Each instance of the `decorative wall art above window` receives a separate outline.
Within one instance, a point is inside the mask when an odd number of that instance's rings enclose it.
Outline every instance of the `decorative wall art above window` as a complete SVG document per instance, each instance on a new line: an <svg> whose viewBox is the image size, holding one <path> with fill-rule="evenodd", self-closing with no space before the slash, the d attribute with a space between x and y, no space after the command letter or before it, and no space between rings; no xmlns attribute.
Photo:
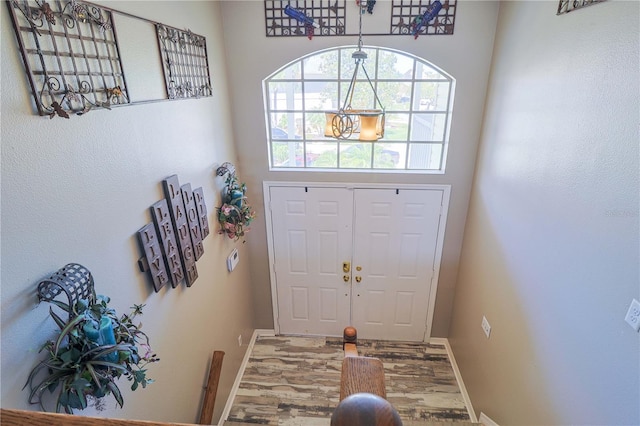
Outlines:
<svg viewBox="0 0 640 426"><path fill-rule="evenodd" d="M53 0L49 3L44 0L12 0L7 2L21 55L23 60L37 111L42 116L70 118L70 114L82 115L94 109L110 109L115 106L129 105L144 102L212 96L205 37L107 7L77 0ZM145 25L155 25L157 39L136 40L137 43L148 44L147 52L153 52L159 45L161 62L150 54L150 58L136 58L132 52L128 58L130 62L140 61L137 67L147 69L150 74L164 71L165 87L160 87L151 98L132 99L124 71L127 67L127 56L123 56L122 41L117 38L116 25L134 25L130 19L119 20L118 16L135 19Z"/></svg>
<svg viewBox="0 0 640 426"><path fill-rule="evenodd" d="M564 14L572 11L599 3L606 1L607 0L559 0L558 10L557 11L557 15Z"/></svg>
<svg viewBox="0 0 640 426"><path fill-rule="evenodd" d="M345 31L345 0L299 0L295 1L281 0L265 0L264 4L265 10L265 24L267 37L296 36L303 36L312 37L316 32L314 28L319 28L317 35L342 35Z"/></svg>
<svg viewBox="0 0 640 426"><path fill-rule="evenodd" d="M347 14L367 13L381 15L383 19L388 17L390 23L389 32L370 30L364 35L411 35L415 38L420 35L453 35L458 0L395 0L389 1L361 0L264 0L266 37L286 37L305 36L312 40L313 35L326 36L357 35L357 22L347 19ZM351 26L346 21L353 22Z"/></svg>
<svg viewBox="0 0 640 426"><path fill-rule="evenodd" d="M392 0L391 33L399 35L413 35L415 39L420 35L452 35L454 32L455 18L457 7L457 0L446 0L441 2L438 0Z"/></svg>

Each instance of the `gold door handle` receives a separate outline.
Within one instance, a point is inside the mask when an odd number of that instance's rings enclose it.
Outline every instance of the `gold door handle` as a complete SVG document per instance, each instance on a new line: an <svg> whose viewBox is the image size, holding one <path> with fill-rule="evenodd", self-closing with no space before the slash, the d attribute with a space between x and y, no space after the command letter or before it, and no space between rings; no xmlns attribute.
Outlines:
<svg viewBox="0 0 640 426"><path fill-rule="evenodd" d="M344 273L349 273L350 271L350 266L351 266L350 262L343 262L342 268Z"/></svg>
<svg viewBox="0 0 640 426"><path fill-rule="evenodd" d="M356 270L359 271L363 270L362 269L362 267L360 266L356 266Z"/></svg>
<svg viewBox="0 0 640 426"><path fill-rule="evenodd" d="M359 276L355 276L355 281L358 283L360 283L362 278Z"/></svg>
<svg viewBox="0 0 640 426"><path fill-rule="evenodd" d="M347 283L351 280L350 279L349 275L344 275L343 277L343 281L346 283Z"/></svg>

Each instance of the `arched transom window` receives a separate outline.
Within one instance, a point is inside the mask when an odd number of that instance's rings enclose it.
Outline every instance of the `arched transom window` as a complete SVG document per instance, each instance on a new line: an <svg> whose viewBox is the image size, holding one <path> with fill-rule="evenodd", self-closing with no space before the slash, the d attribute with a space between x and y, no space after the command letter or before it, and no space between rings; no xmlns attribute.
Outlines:
<svg viewBox="0 0 640 426"><path fill-rule="evenodd" d="M264 89L270 170L333 170L415 172L443 172L444 168L453 101L455 79L426 61L407 53L379 47L363 47L368 56L363 64L385 111L385 124L384 137L374 142L360 142L358 138L338 139L325 135L325 111L338 110L343 106L355 65L351 55L356 49L355 45L320 51L301 58L285 66L264 80ZM353 108L378 108L374 95L364 73L359 72L351 104Z"/></svg>

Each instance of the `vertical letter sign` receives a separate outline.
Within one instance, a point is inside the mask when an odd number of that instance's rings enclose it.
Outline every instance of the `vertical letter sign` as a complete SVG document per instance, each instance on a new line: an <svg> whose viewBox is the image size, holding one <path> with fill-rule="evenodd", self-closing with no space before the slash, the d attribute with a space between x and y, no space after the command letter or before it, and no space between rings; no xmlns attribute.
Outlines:
<svg viewBox="0 0 640 426"><path fill-rule="evenodd" d="M185 280L187 287L191 286L198 277L196 262L204 253L203 241L209 233L207 214L202 188L197 188L192 191L190 183L180 186L177 175L172 175L163 181L165 198L153 204L150 209L152 214L153 222L146 225L138 231L138 238L145 256L139 260L140 270L150 272L155 291L158 292L166 283L171 282L172 287L177 287L181 281Z"/></svg>
<svg viewBox="0 0 640 426"><path fill-rule="evenodd" d="M161 253L160 247L153 224L150 223L146 225L138 231L139 239L144 251L147 260L148 266L153 282L155 291L157 292L165 285L168 280L164 260Z"/></svg>
<svg viewBox="0 0 640 426"><path fill-rule="evenodd" d="M186 212L177 175L173 175L163 181L165 195L169 205L172 219L176 229L178 240L178 244L186 275L186 280L187 288L191 286L198 276L195 261L195 255L186 216Z"/></svg>

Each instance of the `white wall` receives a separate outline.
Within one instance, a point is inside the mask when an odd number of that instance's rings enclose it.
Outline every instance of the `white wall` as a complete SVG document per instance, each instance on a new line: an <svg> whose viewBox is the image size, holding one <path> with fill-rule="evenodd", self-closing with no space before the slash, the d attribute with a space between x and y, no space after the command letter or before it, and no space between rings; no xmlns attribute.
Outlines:
<svg viewBox="0 0 640 426"><path fill-rule="evenodd" d="M640 336L623 321L632 298L640 299L639 254L639 46L639 2L613 0L556 17L557 1L505 2L501 5L483 133L463 247L450 339L474 407L502 425L640 425ZM493 328L487 340L480 326L484 314Z"/></svg>
<svg viewBox="0 0 640 426"><path fill-rule="evenodd" d="M112 417L187 422L197 421L212 350L226 351L215 417L219 416L247 345L239 349L236 337L241 333L247 343L252 335L252 317L248 250L218 234L214 211L220 200L221 179L215 177L215 167L225 161L237 161L230 116L220 10L218 2L108 2L111 7L206 36L214 97L139 105L90 112L87 116L51 120L34 114L27 82L5 3L1 5L2 117L2 267L1 276L2 330L2 408L27 408L27 392L21 390L32 367L39 360L38 349L57 327L49 317L47 303L36 306L36 283L69 262L79 262L92 270L98 294L109 295L117 312L124 313L134 304L146 304L142 325L161 361L149 368L149 376L157 381L144 390L130 392L127 380L120 381L126 403L123 410L114 409L116 403L108 396L107 410L97 415ZM192 287L165 288L155 294L147 277L137 269L136 260L141 256L135 237L136 231L151 220L149 207L163 197L161 180L176 173L181 182L203 187L212 232L204 242L205 253L197 263L199 278ZM121 30L125 71L140 81L158 79L159 63L135 63L135 55L158 49L154 38L151 45L140 42L141 32ZM226 272L225 259L235 245L239 248L241 261L233 275ZM132 84L131 91L145 91L144 87Z"/></svg>
<svg viewBox="0 0 640 426"><path fill-rule="evenodd" d="M447 336L464 224L479 135L498 7L498 2L459 1L454 35L420 37L416 40L411 36L364 36L364 44L380 46L403 50L421 57L437 65L456 79L456 93L447 166L445 175L417 175L358 173L268 172L265 117L262 94L262 80L284 65L306 54L332 46L357 44L357 36L343 37L314 37L311 41L304 37L266 37L264 23L264 2L254 0L250 1L225 1L222 6L234 124L238 145L238 154L253 203L258 213L258 218L253 225L249 242L252 261L251 273L255 300L257 327L263 328L273 327L266 234L261 190L263 181L320 181L452 184L452 191L434 319L432 336ZM363 21L364 34L389 31L389 17L382 11L390 9L390 1L377 1L373 15L365 15ZM349 0L347 15L354 26L347 26L347 33L357 33L357 7Z"/></svg>

